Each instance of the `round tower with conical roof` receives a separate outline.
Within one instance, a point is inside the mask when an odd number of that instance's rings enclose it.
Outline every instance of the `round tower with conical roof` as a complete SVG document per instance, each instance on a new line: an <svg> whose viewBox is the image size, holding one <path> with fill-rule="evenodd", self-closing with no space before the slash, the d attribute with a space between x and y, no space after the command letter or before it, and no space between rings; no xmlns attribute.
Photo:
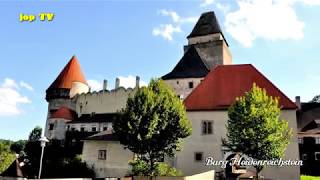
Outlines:
<svg viewBox="0 0 320 180"><path fill-rule="evenodd" d="M59 120L65 120L65 118L60 119L55 117L56 121L52 121L52 117L57 111L63 107L64 109L67 108L71 111L75 111L75 101L71 98L77 94L85 93L89 92L89 86L88 86L84 75L81 70L80 65L76 57L77 56L73 56L68 63L63 69L58 76L46 91L46 99L48 103L48 114L46 124L45 135L50 138L50 137L54 138L55 137L50 135L55 134L62 134L65 132L56 132L58 131L62 131L66 129L56 127L60 124ZM71 118L66 120L72 120Z"/></svg>

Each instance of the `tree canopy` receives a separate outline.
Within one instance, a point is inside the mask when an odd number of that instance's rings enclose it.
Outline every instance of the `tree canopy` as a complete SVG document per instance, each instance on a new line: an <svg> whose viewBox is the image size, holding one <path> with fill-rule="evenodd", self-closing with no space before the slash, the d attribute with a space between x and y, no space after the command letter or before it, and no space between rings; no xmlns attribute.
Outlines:
<svg viewBox="0 0 320 180"><path fill-rule="evenodd" d="M229 119L227 125L227 139L223 142L232 152L242 153L257 160L266 160L277 159L283 157L286 148L290 141L292 135L292 131L288 126L288 122L280 118L280 110L277 98L275 98L268 96L265 90L260 88L254 84L252 89L242 97L237 98L233 105L229 109L228 113ZM257 173L262 170L263 167L256 166Z"/></svg>
<svg viewBox="0 0 320 180"><path fill-rule="evenodd" d="M180 150L181 140L192 134L191 122L187 118L185 108L182 102L175 94L171 88L161 80L152 80L147 87L143 87L138 90L133 97L128 97L126 108L121 111L118 119L114 122L113 126L115 133L119 138L120 142L127 148L138 155L138 159L146 161L150 166L150 173L153 173L155 163L161 161L166 155L173 156L176 150Z"/></svg>
<svg viewBox="0 0 320 180"><path fill-rule="evenodd" d="M320 95L318 95L314 97L310 102L316 103L320 103Z"/></svg>

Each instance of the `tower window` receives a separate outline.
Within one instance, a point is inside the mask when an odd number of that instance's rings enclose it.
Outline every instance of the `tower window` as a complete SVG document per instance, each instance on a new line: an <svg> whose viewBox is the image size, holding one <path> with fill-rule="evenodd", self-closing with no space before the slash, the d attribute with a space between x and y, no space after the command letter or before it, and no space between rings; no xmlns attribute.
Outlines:
<svg viewBox="0 0 320 180"><path fill-rule="evenodd" d="M107 130L107 126L104 126L103 129L103 131L106 131Z"/></svg>
<svg viewBox="0 0 320 180"><path fill-rule="evenodd" d="M106 150L99 150L98 153L98 159L101 160L106 160Z"/></svg>
<svg viewBox="0 0 320 180"><path fill-rule="evenodd" d="M213 134L213 121L202 121L202 134L204 135Z"/></svg>
<svg viewBox="0 0 320 180"><path fill-rule="evenodd" d="M193 88L194 86L193 82L189 82L189 88Z"/></svg>
<svg viewBox="0 0 320 180"><path fill-rule="evenodd" d="M179 84L179 81L176 81L176 84Z"/></svg>
<svg viewBox="0 0 320 180"><path fill-rule="evenodd" d="M86 131L85 130L85 127L81 127L80 130L82 132Z"/></svg>
<svg viewBox="0 0 320 180"><path fill-rule="evenodd" d="M96 131L96 127L92 127L92 132L95 132Z"/></svg>
<svg viewBox="0 0 320 180"><path fill-rule="evenodd" d="M194 156L194 160L197 162L204 160L203 159L203 152L195 152Z"/></svg>
<svg viewBox="0 0 320 180"><path fill-rule="evenodd" d="M49 130L53 130L54 126L54 124L49 124Z"/></svg>

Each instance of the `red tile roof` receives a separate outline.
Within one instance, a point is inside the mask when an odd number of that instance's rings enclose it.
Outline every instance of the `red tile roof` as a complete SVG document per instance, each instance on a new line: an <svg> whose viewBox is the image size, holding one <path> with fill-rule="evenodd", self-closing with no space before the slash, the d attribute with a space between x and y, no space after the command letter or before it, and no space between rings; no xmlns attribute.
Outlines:
<svg viewBox="0 0 320 180"><path fill-rule="evenodd" d="M282 109L295 109L296 105L270 81L262 74L251 64L246 64L242 65L223 65L219 66L212 70L210 72L205 78L193 91L184 101L187 110L191 111L194 110L225 110L235 101L236 97L242 96L251 89L254 83L261 88L264 88L269 96L279 97L279 104Z"/></svg>
<svg viewBox="0 0 320 180"><path fill-rule="evenodd" d="M50 118L62 118L68 120L74 120L76 117L76 112L72 110L67 107L63 107L65 106L61 107L56 111L52 114Z"/></svg>
<svg viewBox="0 0 320 180"><path fill-rule="evenodd" d="M48 89L52 89L61 88L71 89L72 86L72 82L81 82L87 84L86 80L81 70L80 65L76 57L77 56L73 56L68 63L60 73L58 77L55 80L50 86Z"/></svg>

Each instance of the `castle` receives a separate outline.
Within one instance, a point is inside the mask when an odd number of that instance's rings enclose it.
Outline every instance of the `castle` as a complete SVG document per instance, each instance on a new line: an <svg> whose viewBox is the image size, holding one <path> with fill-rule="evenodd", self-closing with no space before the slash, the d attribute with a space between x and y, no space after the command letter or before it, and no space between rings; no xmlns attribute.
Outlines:
<svg viewBox="0 0 320 180"><path fill-rule="evenodd" d="M227 110L237 97L242 95L251 89L253 82L265 89L268 94L274 97L279 97L279 103L281 107L281 117L287 120L294 133L291 143L287 149L285 158L295 160L299 158L296 130L296 105L283 93L252 65L248 64L240 65L233 65L229 47L214 12L207 12L202 14L192 31L188 37L188 43L184 48L184 54L172 71L161 77L165 82L173 88L177 95L183 100L186 107L188 117L192 124L193 134L184 141L182 151L177 153L174 158L165 158L166 162L180 170L185 175L191 175L211 170L219 172L224 170L218 166L206 166L204 160L208 157L212 157L218 160L226 159L231 153L221 145L221 140L226 134L226 124L228 119ZM56 139L71 142L84 142L81 150L83 160L94 167L97 177L122 177L129 171L128 161L133 158L134 154L122 146L112 132L112 123L118 111L125 107L127 98L135 93L139 87L139 76L136 80L136 87L127 89L120 87L119 79L117 79L115 89L107 91L107 81L104 81L102 90L98 92L91 92L76 57L74 55L69 62L46 91L46 99L49 105L45 131L45 136L51 139ZM299 167L268 167L261 173L273 179L284 179L299 180Z"/></svg>

